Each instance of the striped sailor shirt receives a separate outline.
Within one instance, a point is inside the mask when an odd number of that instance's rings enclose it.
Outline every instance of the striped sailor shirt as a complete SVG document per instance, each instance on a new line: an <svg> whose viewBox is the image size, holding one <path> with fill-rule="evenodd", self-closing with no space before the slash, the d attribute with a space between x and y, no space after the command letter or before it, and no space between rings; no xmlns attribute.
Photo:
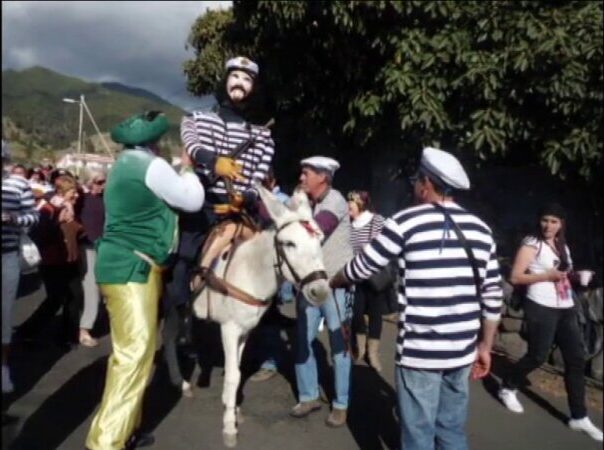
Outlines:
<svg viewBox="0 0 604 450"><path fill-rule="evenodd" d="M495 245L490 228L481 220L453 202L444 202L444 206L463 233L471 247L478 265L482 300L478 300L471 263L463 247L451 226L445 227L444 215L431 204L424 204L403 210L387 219L380 234L345 266L345 275L351 282L366 279L394 258L398 259L400 282L398 297L400 311L396 352L396 364L411 368L441 370L463 367L475 362L477 338L482 320L499 321L503 295Z"/></svg>
<svg viewBox="0 0 604 450"><path fill-rule="evenodd" d="M19 250L20 236L23 229L31 226L37 223L39 219L39 214L35 207L34 197L28 181L23 177L15 175L11 175L2 179L2 212L13 215L16 219L16 223L10 224L2 224L2 252L5 253Z"/></svg>
<svg viewBox="0 0 604 450"><path fill-rule="evenodd" d="M214 112L196 111L189 115L183 117L181 124L181 139L187 152L195 163L197 167L196 171L206 186L208 177L214 174L214 164L218 156L226 156L241 143L251 137L254 143L235 160L242 163L242 175L246 178L242 182L234 181L233 186L236 191L252 193L253 199L257 198L257 194L253 187L253 181L261 182L266 176L272 161L274 153L274 143L269 129L248 124L229 110L225 114L218 114ZM227 192L223 180L219 179L215 184L206 188L207 193L211 195L206 199L211 203L213 194L224 196Z"/></svg>

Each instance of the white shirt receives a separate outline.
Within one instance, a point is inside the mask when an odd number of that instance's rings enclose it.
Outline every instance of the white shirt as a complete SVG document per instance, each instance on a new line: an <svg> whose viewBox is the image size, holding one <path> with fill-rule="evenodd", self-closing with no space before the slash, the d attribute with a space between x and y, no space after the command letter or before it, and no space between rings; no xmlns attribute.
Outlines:
<svg viewBox="0 0 604 450"><path fill-rule="evenodd" d="M544 273L550 269L557 268L560 262L560 257L549 245L533 236L528 236L523 239L522 244L536 249L537 253L534 260L528 265L528 272L531 274L539 274ZM555 308L569 308L573 306L573 299L561 299L556 289L555 282L549 281L544 281L531 284L527 286L527 298L534 302L546 307ZM572 268L572 262L569 249L565 248L567 255L569 264Z"/></svg>

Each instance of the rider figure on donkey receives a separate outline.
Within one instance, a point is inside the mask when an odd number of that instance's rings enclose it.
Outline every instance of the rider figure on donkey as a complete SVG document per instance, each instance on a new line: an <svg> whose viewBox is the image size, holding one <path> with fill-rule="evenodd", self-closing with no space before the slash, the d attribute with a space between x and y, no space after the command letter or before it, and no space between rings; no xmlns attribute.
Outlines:
<svg viewBox="0 0 604 450"><path fill-rule="evenodd" d="M271 166L274 150L274 145L269 128L250 124L247 119L250 101L254 97L259 68L256 63L247 58L239 56L228 60L225 66L226 74L224 83L217 93L218 104L210 111L195 111L183 118L181 124L181 138L185 149L195 165L195 171L206 188L206 202L200 212L192 214L180 214L180 239L177 257L171 275L167 280L164 301L166 316L165 337L174 342L184 322L190 322L190 309L187 304L191 296L191 283L194 290L199 288L201 278L193 275L198 272L206 276L212 262L232 240L236 231L242 231L236 224L241 222L242 211L254 213L258 199L258 193L253 186L254 181L262 182ZM175 346L166 349L172 382L186 389L175 361ZM213 226L219 223L223 225L207 241L202 252L201 247ZM249 144L244 150L232 155L245 142ZM190 339L190 333L185 339Z"/></svg>

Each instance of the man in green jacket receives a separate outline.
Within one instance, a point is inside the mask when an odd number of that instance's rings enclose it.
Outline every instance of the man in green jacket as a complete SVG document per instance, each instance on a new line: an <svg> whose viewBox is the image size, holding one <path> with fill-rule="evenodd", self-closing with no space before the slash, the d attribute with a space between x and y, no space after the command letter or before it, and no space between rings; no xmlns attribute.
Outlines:
<svg viewBox="0 0 604 450"><path fill-rule="evenodd" d="M106 216L103 234L97 245L96 279L105 298L110 320L113 351L109 359L105 388L101 405L92 423L86 442L89 450L121 450L152 443L152 436L135 434L141 419L144 390L151 372L156 343L158 305L161 292L161 269L178 242L177 215L173 208L189 212L199 211L204 201L204 189L191 168L191 162L185 151L182 156L183 168L181 176L163 159L157 156L157 142L169 127L165 114L153 111L129 118L112 129L111 139L126 146L108 176L104 198Z"/></svg>

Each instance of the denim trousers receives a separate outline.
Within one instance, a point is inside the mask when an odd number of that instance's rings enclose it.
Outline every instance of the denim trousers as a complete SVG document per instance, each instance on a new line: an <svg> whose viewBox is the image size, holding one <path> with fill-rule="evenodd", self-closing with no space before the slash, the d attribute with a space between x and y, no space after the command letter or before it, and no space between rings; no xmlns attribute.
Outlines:
<svg viewBox="0 0 604 450"><path fill-rule="evenodd" d="M401 423L401 448L405 450L430 450L434 449L451 450L467 450L468 446L465 432L469 395L469 377L471 366L466 366L461 368L444 370L426 370L407 368L396 365L395 372L396 383Z"/></svg>
<svg viewBox="0 0 604 450"><path fill-rule="evenodd" d="M20 270L19 255L18 251L10 251L2 254L2 344L10 344L12 335L12 311L14 303L16 299L20 277Z"/></svg>
<svg viewBox="0 0 604 450"><path fill-rule="evenodd" d="M300 403L319 399L319 389L317 364L312 345L318 333L318 329L321 318L323 317L328 330L331 352L335 375L335 398L332 404L334 408L343 409L348 408L351 364L351 355L347 352L347 348L341 327L341 321L348 321L350 313L346 308L346 298L344 289L335 289L335 297L331 293L327 300L319 307L311 305L305 298L300 298L297 305L297 345L295 369Z"/></svg>

